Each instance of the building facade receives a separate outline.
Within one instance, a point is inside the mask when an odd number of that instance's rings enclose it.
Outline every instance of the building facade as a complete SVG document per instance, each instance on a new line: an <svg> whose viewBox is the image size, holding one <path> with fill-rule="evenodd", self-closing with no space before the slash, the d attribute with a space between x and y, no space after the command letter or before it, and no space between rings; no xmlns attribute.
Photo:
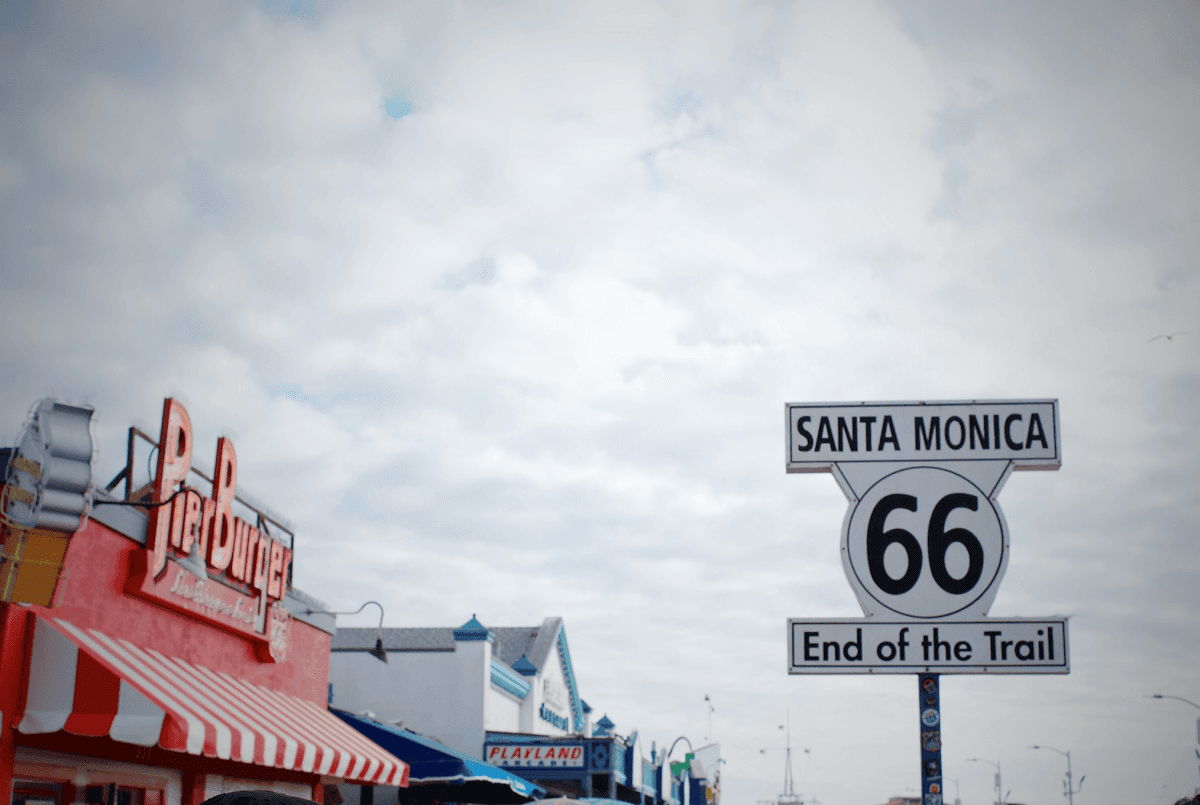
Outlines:
<svg viewBox="0 0 1200 805"><path fill-rule="evenodd" d="M646 758L637 734L619 736L606 716L593 723L593 709L581 698L563 620L554 616L533 627L486 627L474 617L457 628L338 628L331 647L330 702L334 707L415 732L544 787L548 797L607 797L641 805L702 805L706 799L703 768L696 764L680 764L675 773L654 748ZM391 791L373 795L374 805L389 805L398 797ZM385 664L370 653L379 638L388 654Z"/></svg>
<svg viewBox="0 0 1200 805"><path fill-rule="evenodd" d="M267 511L246 505L237 491L237 456L229 439L218 440L213 477L194 477L190 418L182 405L168 398L158 440L130 428L127 469L108 488L125 481L124 497L97 492L91 517L69 495L92 496L90 432L84 410L42 405L16 450L3 455L5 486L0 522L0 714L0 800L22 805L194 805L227 790L266 789L321 802L328 786L346 782L405 786L408 766L327 712L328 658L334 623L322 604L291 587L291 556L295 547L289 525ZM152 484L140 490L130 489L136 437L150 444L159 460ZM84 422L71 441L72 416Z"/></svg>
<svg viewBox="0 0 1200 805"><path fill-rule="evenodd" d="M590 732L590 709L579 695L566 634L561 618L548 618L538 627L486 628L473 617L459 628L384 628L381 634L389 662L381 663L368 653L375 645L378 629L341 628L333 636L329 672L331 705L355 713L369 712L377 720L418 732L473 757L482 758L485 735L489 731L507 731L546 736L562 736Z"/></svg>

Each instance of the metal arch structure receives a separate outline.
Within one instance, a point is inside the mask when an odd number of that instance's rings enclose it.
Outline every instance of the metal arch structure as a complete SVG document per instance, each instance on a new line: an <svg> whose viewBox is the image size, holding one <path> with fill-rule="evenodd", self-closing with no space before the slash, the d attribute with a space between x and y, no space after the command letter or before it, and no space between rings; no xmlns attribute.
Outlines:
<svg viewBox="0 0 1200 805"><path fill-rule="evenodd" d="M689 751L695 752L694 751L689 739L684 736L679 736L672 744L670 748L664 757L664 762L668 762L670 756L677 744L681 741L686 741Z"/></svg>

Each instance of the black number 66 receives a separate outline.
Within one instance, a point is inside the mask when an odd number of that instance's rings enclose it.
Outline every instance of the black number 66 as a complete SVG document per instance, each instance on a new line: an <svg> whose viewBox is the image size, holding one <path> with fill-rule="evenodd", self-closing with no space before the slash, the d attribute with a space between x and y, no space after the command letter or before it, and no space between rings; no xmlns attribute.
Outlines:
<svg viewBox="0 0 1200 805"><path fill-rule="evenodd" d="M964 528L945 529L946 521L953 509L964 508L974 511L978 510L978 496L964 493L951 493L941 498L934 507L927 529L927 545L930 571L936 584L947 593L960 595L971 591L979 580L983 571L984 553L979 539L970 531ZM866 533L866 552L871 578L882 591L891 595L901 595L912 589L920 576L923 560L922 549L913 534L899 527L884 531L886 517L897 508L917 512L918 504L916 497L904 494L889 494L881 499L871 512ZM946 553L952 543L959 543L966 549L969 559L967 572L959 580L952 577L946 567ZM899 544L907 554L907 568L900 578L891 578L884 565L884 554L891 544Z"/></svg>

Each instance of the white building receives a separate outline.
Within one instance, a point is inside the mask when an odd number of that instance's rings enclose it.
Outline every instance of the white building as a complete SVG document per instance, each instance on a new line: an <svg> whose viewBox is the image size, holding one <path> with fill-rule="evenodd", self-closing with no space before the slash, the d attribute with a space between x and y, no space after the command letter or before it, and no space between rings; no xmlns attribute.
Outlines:
<svg viewBox="0 0 1200 805"><path fill-rule="evenodd" d="M592 734L590 709L579 695L562 618L547 618L540 626L486 628L473 617L459 628L383 628L382 643L387 655L386 664L371 654L380 630L369 628L339 628L331 641L330 705L355 713L367 712L380 722L402 726L476 758L481 758L487 732L505 732L556 737Z"/></svg>
<svg viewBox="0 0 1200 805"><path fill-rule="evenodd" d="M562 618L548 618L536 627L486 627L473 617L459 628L339 628L331 641L330 704L335 708L412 731L462 753L494 765L546 789L548 796L602 796L638 805L704 805L704 768L694 760L674 778L666 758L652 748L650 759L645 758L636 731L625 737L614 734L614 724L605 717L592 724L591 709L580 697ZM373 794L346 792L347 805L404 805L414 789ZM378 658L377 639L386 653L386 663Z"/></svg>

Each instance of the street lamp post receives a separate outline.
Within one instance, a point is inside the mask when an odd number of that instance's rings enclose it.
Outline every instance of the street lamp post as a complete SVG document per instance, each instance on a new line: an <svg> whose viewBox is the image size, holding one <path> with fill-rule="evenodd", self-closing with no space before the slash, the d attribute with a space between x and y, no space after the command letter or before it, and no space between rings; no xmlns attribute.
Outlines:
<svg viewBox="0 0 1200 805"><path fill-rule="evenodd" d="M706 737L706 741L711 742L712 740L712 714L714 710L710 697L707 693L704 698L705 703L706 701L708 712L708 733Z"/></svg>
<svg viewBox="0 0 1200 805"><path fill-rule="evenodd" d="M382 642L382 625L384 618L384 610L381 604L375 601L368 601L354 611L338 612L308 608L306 614L313 614L318 613L336 615L354 615L363 611L366 606L373 604L380 608L380 619L377 631L377 637L375 647L368 652L372 656L387 664L387 654Z"/></svg>
<svg viewBox="0 0 1200 805"><path fill-rule="evenodd" d="M1200 704L1179 696L1159 694L1157 693L1149 697L1156 699L1172 699L1180 701L1200 709ZM1197 721L1197 742L1200 743L1200 718ZM1196 751L1197 757L1200 758L1200 747ZM1196 789L1196 793L1200 795L1200 785Z"/></svg>
<svg viewBox="0 0 1200 805"><path fill-rule="evenodd" d="M1172 695L1154 694L1149 698L1162 699L1173 699L1181 701L1200 709L1200 705L1185 698Z"/></svg>
<svg viewBox="0 0 1200 805"><path fill-rule="evenodd" d="M994 763L989 760L978 758L968 758L967 762L984 762L995 767L997 771L995 778L995 788L997 792L997 798L996 805L1003 805L1003 800L1006 798L1002 796L1002 774L999 762Z"/></svg>
<svg viewBox="0 0 1200 805"><path fill-rule="evenodd" d="M1066 777L1064 781L1064 796L1068 797L1069 801L1069 805L1073 805L1073 794L1081 791L1082 783L1086 776L1081 776L1079 783L1079 788L1073 788L1070 752L1061 750L1046 746L1035 745L1029 748L1036 749L1044 749L1056 752L1066 757L1067 763L1067 768Z"/></svg>

